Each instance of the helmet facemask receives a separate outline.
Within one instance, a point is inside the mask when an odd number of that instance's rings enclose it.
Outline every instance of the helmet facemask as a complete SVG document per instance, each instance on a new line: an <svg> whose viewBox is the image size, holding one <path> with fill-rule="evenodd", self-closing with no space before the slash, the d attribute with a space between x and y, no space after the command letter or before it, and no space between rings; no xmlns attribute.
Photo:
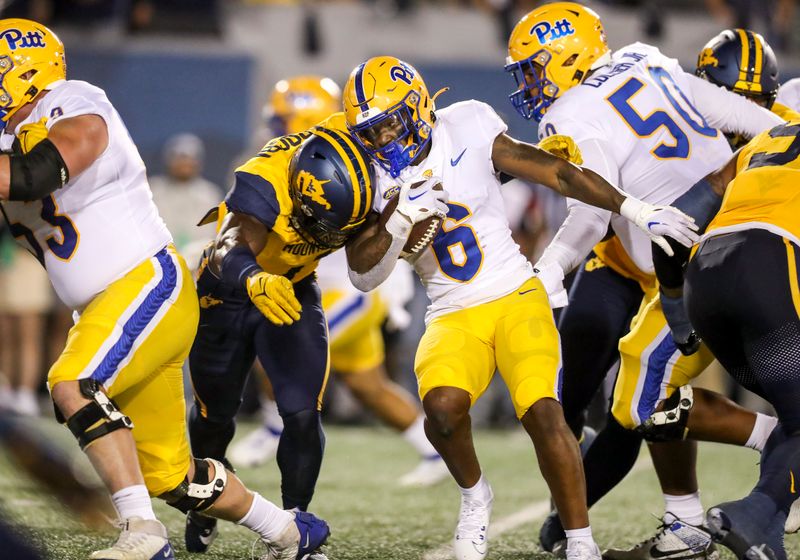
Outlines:
<svg viewBox="0 0 800 560"><path fill-rule="evenodd" d="M399 103L376 116L352 127L351 131L361 146L372 160L376 162L394 178L398 177L403 169L411 165L415 158L424 151L431 139L431 126L420 118L414 118L420 114L419 108L420 96L416 91L410 91ZM382 136L388 132L392 134L392 139L381 145Z"/></svg>
<svg viewBox="0 0 800 560"><path fill-rule="evenodd" d="M354 228L340 229L323 218L315 216L311 208L295 197L293 210L290 219L291 226L295 231L306 243L327 249L338 249L345 245L349 239Z"/></svg>
<svg viewBox="0 0 800 560"><path fill-rule="evenodd" d="M518 89L513 93L509 97L513 106L521 116L527 120L533 119L538 122L542 119L547 110L557 98L560 92L558 86L547 77L547 66L552 58L550 53L543 49L528 58L517 62L511 62L505 66L505 71L511 74L514 78Z"/></svg>

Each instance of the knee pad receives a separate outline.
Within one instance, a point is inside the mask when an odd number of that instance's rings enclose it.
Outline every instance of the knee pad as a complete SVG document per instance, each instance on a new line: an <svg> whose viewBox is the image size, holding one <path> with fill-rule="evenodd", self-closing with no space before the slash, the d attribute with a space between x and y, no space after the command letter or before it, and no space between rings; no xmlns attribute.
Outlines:
<svg viewBox="0 0 800 560"><path fill-rule="evenodd" d="M79 443L80 447L84 449L95 440L119 429L130 429L134 428L132 420L120 411L115 402L104 393L99 382L91 378L79 379L79 388L82 395L92 401L69 417L66 421L56 405L55 409L58 422L65 423Z"/></svg>
<svg viewBox="0 0 800 560"><path fill-rule="evenodd" d="M191 511L205 511L221 496L227 483L227 473L223 464L219 461L212 459L198 459L194 459L195 469L194 476L191 482L187 478L176 488L159 496L167 502L167 504L179 510L185 514ZM210 474L209 464L213 465L215 470L213 479Z"/></svg>
<svg viewBox="0 0 800 560"><path fill-rule="evenodd" d="M691 385L682 386L664 401L664 406L662 411L654 413L639 426L635 429L649 442L663 442L684 440L688 434L688 429L687 425L689 416L694 403L693 392Z"/></svg>

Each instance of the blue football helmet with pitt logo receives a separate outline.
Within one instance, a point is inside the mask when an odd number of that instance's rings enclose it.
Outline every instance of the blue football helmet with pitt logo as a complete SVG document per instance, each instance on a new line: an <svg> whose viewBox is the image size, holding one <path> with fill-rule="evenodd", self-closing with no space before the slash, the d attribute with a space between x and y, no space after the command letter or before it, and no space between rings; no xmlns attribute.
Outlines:
<svg viewBox="0 0 800 560"><path fill-rule="evenodd" d="M396 178L429 145L434 121L434 101L418 71L406 62L391 56L378 56L370 59L356 67L350 75L344 89L344 110L348 127L369 156L392 176ZM387 135L392 139L387 142L382 139Z"/></svg>
<svg viewBox="0 0 800 560"><path fill-rule="evenodd" d="M290 221L293 229L308 243L331 249L340 248L359 230L371 210L374 193L374 172L366 155L347 133L318 126L312 130L313 135L304 142L293 155L289 168L289 187L294 207Z"/></svg>

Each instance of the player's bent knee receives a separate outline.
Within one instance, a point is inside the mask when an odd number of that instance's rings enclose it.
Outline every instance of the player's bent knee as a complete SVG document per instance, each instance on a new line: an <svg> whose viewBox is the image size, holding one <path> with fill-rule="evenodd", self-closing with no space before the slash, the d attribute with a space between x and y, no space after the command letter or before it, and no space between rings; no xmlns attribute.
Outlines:
<svg viewBox="0 0 800 560"><path fill-rule="evenodd" d="M192 480L188 481L188 475L175 489L157 496L167 502L167 504L185 513L189 511L206 511L222 494L227 484L227 472L222 462L212 459L194 459L194 474ZM213 466L213 474L210 470Z"/></svg>
<svg viewBox="0 0 800 560"><path fill-rule="evenodd" d="M664 401L662 410L654 413L648 418L636 429L647 441L654 442L681 441L685 439L688 434L688 419L694 403L693 391L691 385L682 386Z"/></svg>
<svg viewBox="0 0 800 560"><path fill-rule="evenodd" d="M434 388L423 398L423 405L429 426L441 437L449 437L468 416L470 407L470 398L468 393L460 389L448 388Z"/></svg>
<svg viewBox="0 0 800 560"><path fill-rule="evenodd" d="M133 423L129 417L121 412L116 403L103 392L99 382L90 378L77 380L81 396L89 399L89 403L82 407L67 418L61 413L56 403L57 418L61 423L65 423L77 440L83 450L96 440L119 429L133 429Z"/></svg>

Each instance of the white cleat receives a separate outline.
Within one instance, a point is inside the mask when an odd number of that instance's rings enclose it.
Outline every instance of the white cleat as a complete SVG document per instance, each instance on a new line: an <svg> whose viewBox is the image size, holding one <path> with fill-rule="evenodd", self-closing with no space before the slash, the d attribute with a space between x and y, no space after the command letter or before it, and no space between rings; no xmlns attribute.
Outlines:
<svg viewBox="0 0 800 560"><path fill-rule="evenodd" d="M272 460L276 457L280 436L273 433L266 426L262 426L253 431L233 445L227 455L233 465L237 467L255 467L266 463Z"/></svg>
<svg viewBox="0 0 800 560"><path fill-rule="evenodd" d="M402 476L399 480L399 485L403 487L425 487L432 486L449 478L450 473L444 461L441 457L437 456L434 458L426 459L422 459L414 469Z"/></svg>
<svg viewBox="0 0 800 560"><path fill-rule="evenodd" d="M488 550L487 538L492 506L493 496L490 488L490 495L487 501L470 500L462 496L459 517L454 539L454 552L456 560L481 560L486 557Z"/></svg>
<svg viewBox="0 0 800 560"><path fill-rule="evenodd" d="M784 531L788 534L800 532L800 499L796 499L792 504L785 523L785 527Z"/></svg>
<svg viewBox="0 0 800 560"><path fill-rule="evenodd" d="M156 520L145 520L138 517L131 517L122 523L122 531L116 543L110 548L94 552L90 556L90 560L174 560L174 552L167 538L167 530L161 522Z"/></svg>
<svg viewBox="0 0 800 560"><path fill-rule="evenodd" d="M590 544L582 542L576 542L568 546L566 556L566 560L601 560L602 558L601 552L598 546L594 543Z"/></svg>

